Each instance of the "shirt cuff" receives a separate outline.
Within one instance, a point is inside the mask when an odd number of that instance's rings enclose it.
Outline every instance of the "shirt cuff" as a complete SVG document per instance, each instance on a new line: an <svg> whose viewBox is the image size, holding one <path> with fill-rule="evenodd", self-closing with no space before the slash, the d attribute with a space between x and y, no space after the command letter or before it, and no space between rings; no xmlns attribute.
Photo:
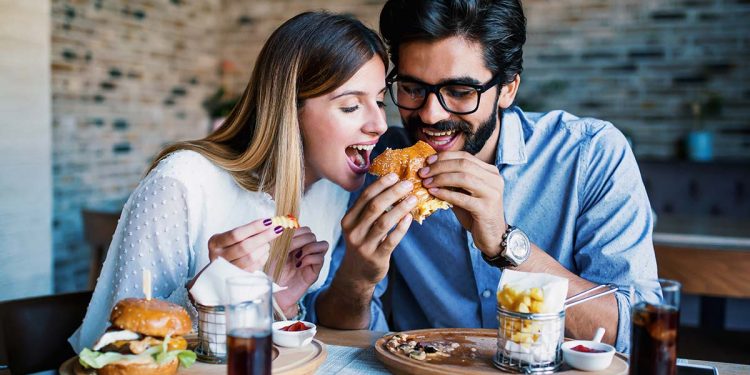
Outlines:
<svg viewBox="0 0 750 375"><path fill-rule="evenodd" d="M617 337L615 341L615 347L618 352L625 353L629 353L630 338L631 332L631 317L629 297L627 293L619 291L615 293L618 306L618 320Z"/></svg>

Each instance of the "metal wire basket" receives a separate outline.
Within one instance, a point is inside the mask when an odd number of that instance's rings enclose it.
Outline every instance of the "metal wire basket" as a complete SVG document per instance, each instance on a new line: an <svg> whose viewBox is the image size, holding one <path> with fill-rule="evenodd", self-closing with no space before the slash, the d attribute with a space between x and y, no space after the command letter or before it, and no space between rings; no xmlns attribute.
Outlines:
<svg viewBox="0 0 750 375"><path fill-rule="evenodd" d="M215 364L221 364L226 363L226 330L225 309L223 305L215 306L206 306L196 303L195 306L198 312L198 337L199 341L195 350L198 361Z"/></svg>
<svg viewBox="0 0 750 375"><path fill-rule="evenodd" d="M497 310L499 326L498 331L497 351L492 363L500 369L506 371L531 374L549 374L560 368L563 361L561 348L564 338L565 311L544 314L520 313L505 310L498 306Z"/></svg>

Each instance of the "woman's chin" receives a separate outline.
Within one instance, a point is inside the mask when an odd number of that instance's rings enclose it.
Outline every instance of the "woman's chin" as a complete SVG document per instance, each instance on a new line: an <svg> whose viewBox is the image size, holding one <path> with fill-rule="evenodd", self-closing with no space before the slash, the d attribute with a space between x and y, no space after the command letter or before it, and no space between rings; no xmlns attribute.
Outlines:
<svg viewBox="0 0 750 375"><path fill-rule="evenodd" d="M349 172L344 176L340 176L332 181L344 189L349 192L353 192L361 188L365 181L366 174L356 174Z"/></svg>

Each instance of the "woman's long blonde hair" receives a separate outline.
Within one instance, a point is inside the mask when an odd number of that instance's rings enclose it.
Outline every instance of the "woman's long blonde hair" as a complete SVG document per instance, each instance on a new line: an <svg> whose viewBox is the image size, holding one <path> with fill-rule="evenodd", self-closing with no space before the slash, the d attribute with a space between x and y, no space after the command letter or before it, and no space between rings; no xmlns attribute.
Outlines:
<svg viewBox="0 0 750 375"><path fill-rule="evenodd" d="M367 62L377 54L387 67L387 55L382 42L375 32L352 17L320 11L302 13L284 23L272 34L260 52L250 80L240 99L221 127L203 139L176 143L165 148L156 158L149 170L153 168L170 153L179 150L191 150L199 153L230 173L239 185L246 190L267 192L272 195L276 204L276 215L292 214L298 217L304 179L304 158L302 138L298 118L298 111L304 104L304 100L330 93L349 79ZM277 281L287 256L293 233L288 231L272 243L270 256L264 270Z"/></svg>

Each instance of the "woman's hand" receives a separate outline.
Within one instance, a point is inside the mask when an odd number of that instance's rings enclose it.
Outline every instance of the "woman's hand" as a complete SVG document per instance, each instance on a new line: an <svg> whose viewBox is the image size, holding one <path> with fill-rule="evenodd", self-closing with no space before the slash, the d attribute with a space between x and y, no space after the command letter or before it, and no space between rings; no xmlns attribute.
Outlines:
<svg viewBox="0 0 750 375"><path fill-rule="evenodd" d="M211 236L208 241L209 260L213 261L220 256L241 269L252 272L262 269L270 255L270 242L279 237L283 230L280 226L272 227L271 218L267 219L259 219L228 231ZM203 271L203 269L188 283L188 290Z"/></svg>
<svg viewBox="0 0 750 375"><path fill-rule="evenodd" d="M304 296L310 286L317 280L324 263L324 257L330 245L325 241L319 241L309 227L301 227L296 229L290 247L289 254L284 264L280 279L276 281L281 287L286 285L287 289L274 294L279 305L287 318L297 315L298 311L296 305L297 301ZM270 270L275 269L272 264Z"/></svg>

